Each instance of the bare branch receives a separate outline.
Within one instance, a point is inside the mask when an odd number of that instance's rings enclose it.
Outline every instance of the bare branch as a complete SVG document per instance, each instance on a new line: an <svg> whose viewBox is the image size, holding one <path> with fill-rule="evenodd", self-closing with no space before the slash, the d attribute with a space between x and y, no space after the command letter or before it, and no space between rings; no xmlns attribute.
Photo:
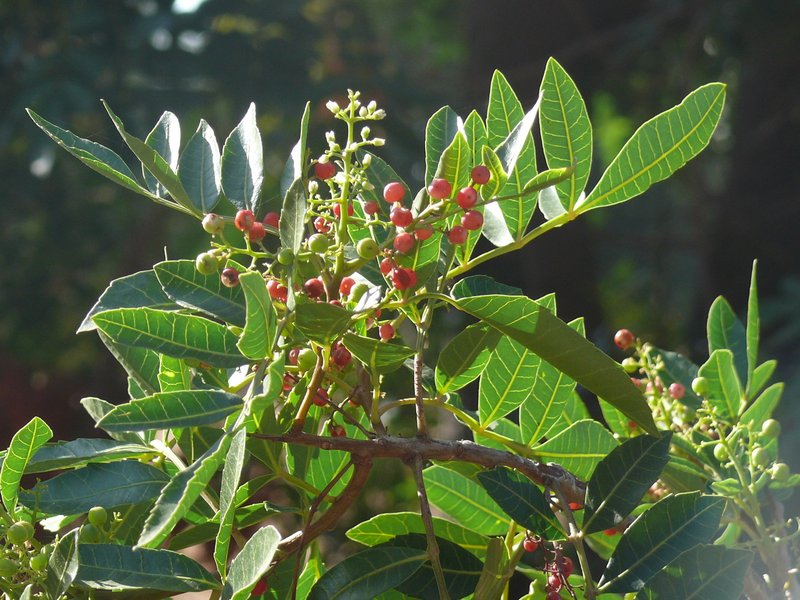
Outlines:
<svg viewBox="0 0 800 600"><path fill-rule="evenodd" d="M425 527L429 557L436 581L440 599L443 600L451 600L447 588L443 570L440 559L440 553L438 543L436 539L431 511L424 482L423 471L424 460L418 456L415 460L412 466L417 484L418 495L420 503L420 514Z"/></svg>

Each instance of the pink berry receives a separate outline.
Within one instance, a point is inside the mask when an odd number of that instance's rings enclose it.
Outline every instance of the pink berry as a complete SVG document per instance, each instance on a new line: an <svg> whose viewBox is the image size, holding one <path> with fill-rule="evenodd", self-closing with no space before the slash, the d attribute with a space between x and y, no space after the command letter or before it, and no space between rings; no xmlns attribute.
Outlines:
<svg viewBox="0 0 800 600"><path fill-rule="evenodd" d="M483 215L479 212L475 210L470 210L464 214L461 220L461 223L464 228L471 231L477 230L481 228L483 224L484 220Z"/></svg>
<svg viewBox="0 0 800 600"><path fill-rule="evenodd" d="M356 283L354 279L350 277L344 277L340 283L339 290L341 295L345 296L349 295L352 288Z"/></svg>
<svg viewBox="0 0 800 600"><path fill-rule="evenodd" d="M414 234L417 240L421 242L426 240L430 238L433 234L433 229L427 227L421 227L414 230Z"/></svg>
<svg viewBox="0 0 800 600"><path fill-rule="evenodd" d="M327 221L324 217L320 216L314 220L314 226L315 230L319 233L326 233L330 231L330 226Z"/></svg>
<svg viewBox="0 0 800 600"><path fill-rule="evenodd" d="M445 179L441 178L437 178L432 180L428 188L428 192L431 198L439 200L447 198L452 194L452 185Z"/></svg>
<svg viewBox="0 0 800 600"><path fill-rule="evenodd" d="M381 340L386 341L390 340L394 337L395 331L393 325L389 323L385 323L379 326L379 333Z"/></svg>
<svg viewBox="0 0 800 600"><path fill-rule="evenodd" d="M383 275L388 275L395 266L394 261L388 257L381 260L380 265L380 270Z"/></svg>
<svg viewBox="0 0 800 600"><path fill-rule="evenodd" d="M391 276L394 287L399 290L404 290L413 287L417 281L416 273L412 269L400 268L395 268L392 272Z"/></svg>
<svg viewBox="0 0 800 600"><path fill-rule="evenodd" d="M221 273L221 282L227 287L236 287L239 283L239 273L237 269L230 267L224 269Z"/></svg>
<svg viewBox="0 0 800 600"><path fill-rule="evenodd" d="M288 300L288 288L280 283L276 288L276 292L275 299L276 299L284 303Z"/></svg>
<svg viewBox="0 0 800 600"><path fill-rule="evenodd" d="M271 298L276 298L277 288L281 283L275 279L271 279L266 283L266 287Z"/></svg>
<svg viewBox="0 0 800 600"><path fill-rule="evenodd" d="M319 162L314 165L315 174L319 179L324 180L330 179L336 172L336 165L331 162Z"/></svg>
<svg viewBox="0 0 800 600"><path fill-rule="evenodd" d="M452 228L448 233L448 239L452 245L458 245L463 244L466 240L468 235L468 231L462 226L457 225Z"/></svg>
<svg viewBox="0 0 800 600"><path fill-rule="evenodd" d="M334 214L337 218L341 218L341 205L337 203L333 207ZM347 210L348 216L354 216L354 209L352 204L348 203Z"/></svg>
<svg viewBox="0 0 800 600"><path fill-rule="evenodd" d="M352 356L349 350L342 345L336 347L331 356L334 364L341 368L345 367L351 362Z"/></svg>
<svg viewBox="0 0 800 600"><path fill-rule="evenodd" d="M395 206L390 213L390 221L397 227L408 227L413 221L413 214L410 210L401 206Z"/></svg>
<svg viewBox="0 0 800 600"><path fill-rule="evenodd" d="M321 280L317 278L313 278L306 281L304 285L304 289L307 295L311 298L320 298L324 292L324 286Z"/></svg>
<svg viewBox="0 0 800 600"><path fill-rule="evenodd" d="M378 213L380 209L378 203L374 201L367 201L364 205L364 210L365 214L369 215L373 215Z"/></svg>
<svg viewBox="0 0 800 600"><path fill-rule="evenodd" d="M677 382L673 382L669 387L669 393L672 398L676 400L681 400L684 396L686 391L685 386Z"/></svg>
<svg viewBox="0 0 800 600"><path fill-rule="evenodd" d="M266 235L266 231L264 225L259 222L254 222L248 232L248 237L251 242L258 242L262 240Z"/></svg>
<svg viewBox="0 0 800 600"><path fill-rule="evenodd" d="M399 252L404 254L409 252L414 247L415 243L415 239L413 235L407 232L403 232L398 234L395 238L393 242L393 246L395 250Z"/></svg>
<svg viewBox="0 0 800 600"><path fill-rule="evenodd" d="M300 348L293 348L289 351L288 355L289 363L293 365L297 365L298 361L298 356L300 352Z"/></svg>
<svg viewBox="0 0 800 600"><path fill-rule="evenodd" d="M327 393L323 388L319 388L316 393L313 399L313 403L318 406L326 406L328 402L329 398Z"/></svg>
<svg viewBox="0 0 800 600"><path fill-rule="evenodd" d="M533 552L538 548L538 544L533 538L528 537L523 541L523 546L526 552Z"/></svg>
<svg viewBox="0 0 800 600"><path fill-rule="evenodd" d="M244 209L238 211L235 216L234 223L237 229L241 231L249 231L255 222L255 214L250 210Z"/></svg>
<svg viewBox="0 0 800 600"><path fill-rule="evenodd" d="M456 196L456 201L461 208L465 210L471 209L477 202L478 196L476 190L471 187L463 187Z"/></svg>
<svg viewBox="0 0 800 600"><path fill-rule="evenodd" d="M279 223L280 217L279 213L275 212L268 212L265 216L262 222L266 226L273 227L271 228L278 229L279 227Z"/></svg>
<svg viewBox="0 0 800 600"><path fill-rule="evenodd" d="M389 203L401 202L405 194L404 186L399 182L390 182L384 187L383 194L385 200Z"/></svg>
<svg viewBox="0 0 800 600"><path fill-rule="evenodd" d="M635 336L630 330L626 329L621 329L616 332L614 337L614 341L617 346L622 350L626 350L631 347L635 340Z"/></svg>
<svg viewBox="0 0 800 600"><path fill-rule="evenodd" d="M480 185L486 184L489 180L491 175L489 170L486 166L478 165L472 169L471 173L471 177L474 183Z"/></svg>

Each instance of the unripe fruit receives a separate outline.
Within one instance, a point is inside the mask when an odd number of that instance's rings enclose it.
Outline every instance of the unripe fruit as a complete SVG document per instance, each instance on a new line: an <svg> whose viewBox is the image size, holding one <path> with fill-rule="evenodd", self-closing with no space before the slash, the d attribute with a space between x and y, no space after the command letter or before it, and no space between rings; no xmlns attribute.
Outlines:
<svg viewBox="0 0 800 600"><path fill-rule="evenodd" d="M268 212L263 219L262 222L264 226L268 226L277 229L279 228L280 214L276 212Z"/></svg>
<svg viewBox="0 0 800 600"><path fill-rule="evenodd" d="M327 235L317 233L312 235L308 239L308 248L313 252L318 254L322 254L326 252L330 244L330 241Z"/></svg>
<svg viewBox="0 0 800 600"><path fill-rule="evenodd" d="M294 255L293 251L289 248L282 248L278 253L276 258L279 263L283 265L289 265L293 263L294 259Z"/></svg>
<svg viewBox="0 0 800 600"><path fill-rule="evenodd" d="M364 282L357 282L351 289L349 296L349 300L354 303L357 303L369 289L369 286Z"/></svg>
<svg viewBox="0 0 800 600"><path fill-rule="evenodd" d="M413 270L404 268L396 268L391 272L391 276L394 287L399 290L404 290L413 287L416 283L417 279L416 274Z"/></svg>
<svg viewBox="0 0 800 600"><path fill-rule="evenodd" d="M385 323L379 326L379 335L382 341L386 341L390 340L394 337L395 333L394 326L390 323Z"/></svg>
<svg viewBox="0 0 800 600"><path fill-rule="evenodd" d="M347 348L342 345L338 345L332 353L331 357L335 365L341 368L346 367L352 361L352 356L350 352Z"/></svg>
<svg viewBox="0 0 800 600"><path fill-rule="evenodd" d="M314 220L314 227L317 232L322 233L326 233L330 231L330 226L325 218L320 216Z"/></svg>
<svg viewBox="0 0 800 600"><path fill-rule="evenodd" d="M337 203L338 204L334 204L333 209L334 214L337 218L341 218L341 205ZM351 203L347 203L347 210L348 216L354 216L354 209Z"/></svg>
<svg viewBox="0 0 800 600"><path fill-rule="evenodd" d="M356 247L357 253L362 259L371 259L377 256L379 252L379 247L376 241L370 238L366 238L359 241Z"/></svg>
<svg viewBox="0 0 800 600"><path fill-rule="evenodd" d="M390 213L390 221L397 227L408 227L413 221L413 216L412 211L401 206L395 206Z"/></svg>
<svg viewBox="0 0 800 600"><path fill-rule="evenodd" d="M107 521L107 511L102 507L99 506L91 508L87 516L89 522L95 526L99 528L104 526Z"/></svg>
<svg viewBox="0 0 800 600"><path fill-rule="evenodd" d="M249 231L255 222L255 215L251 210L243 209L237 212L235 216L234 223L237 229L244 232Z"/></svg>
<svg viewBox="0 0 800 600"><path fill-rule="evenodd" d="M478 165L473 168L471 172L471 177L474 183L480 185L484 185L489 181L491 174L489 170L486 166L482 165Z"/></svg>
<svg viewBox="0 0 800 600"><path fill-rule="evenodd" d="M380 265L380 270L383 275L388 275L395 266L394 261L388 257L381 260Z"/></svg>
<svg viewBox="0 0 800 600"><path fill-rule="evenodd" d="M210 213L205 215L202 221L202 226L205 231L213 235L220 233L224 228L224 218L214 213Z"/></svg>
<svg viewBox="0 0 800 600"><path fill-rule="evenodd" d="M319 162L314 165L315 176L322 180L326 180L329 179L335 175L337 169L335 164L331 162Z"/></svg>
<svg viewBox="0 0 800 600"><path fill-rule="evenodd" d="M311 298L320 298L324 292L324 286L321 280L317 278L313 278L306 281L304 285L304 289L307 295Z"/></svg>
<svg viewBox="0 0 800 600"><path fill-rule="evenodd" d="M623 360L621 364L624 370L629 373L633 373L637 371L640 365L638 361L632 357L628 357Z"/></svg>
<svg viewBox="0 0 800 600"><path fill-rule="evenodd" d="M238 270L232 267L228 267L223 270L220 277L222 283L227 287L231 288L239 285L239 274Z"/></svg>
<svg viewBox="0 0 800 600"><path fill-rule="evenodd" d="M673 382L669 387L669 393L672 398L676 400L682 399L685 395L685 386L677 382Z"/></svg>
<svg viewBox="0 0 800 600"><path fill-rule="evenodd" d="M523 543L524 550L527 552L534 552L538 547L538 543L533 539L527 536Z"/></svg>
<svg viewBox="0 0 800 600"><path fill-rule="evenodd" d="M477 203L478 197L477 191L473 188L468 186L461 189L457 195L456 200L457 204L464 210L469 210Z"/></svg>
<svg viewBox="0 0 800 600"><path fill-rule="evenodd" d="M716 459L721 462L728 459L729 455L727 448L722 444L716 444L713 449L713 454Z"/></svg>
<svg viewBox="0 0 800 600"><path fill-rule="evenodd" d="M196 257L195 266L196 270L203 275L210 275L215 274L219 266L219 261L214 255L209 252L203 252Z"/></svg>
<svg viewBox="0 0 800 600"><path fill-rule="evenodd" d="M365 202L363 207L365 214L369 215L373 215L378 213L380 209L378 204L374 200Z"/></svg>
<svg viewBox="0 0 800 600"><path fill-rule="evenodd" d="M395 250L403 254L407 253L412 250L415 244L415 239L413 235L407 232L403 232L396 236L393 242L393 246Z"/></svg>
<svg viewBox="0 0 800 600"><path fill-rule="evenodd" d="M441 178L437 178L432 180L427 189L431 198L439 200L447 198L452 194L452 185L445 179Z"/></svg>
<svg viewBox="0 0 800 600"><path fill-rule="evenodd" d="M433 230L429 227L425 226L414 230L414 234L415 238L419 241L424 241L430 238L433 234Z"/></svg>
<svg viewBox="0 0 800 600"><path fill-rule="evenodd" d="M404 186L399 182L390 182L384 187L383 194L385 200L389 203L401 202L405 194Z"/></svg>
<svg viewBox="0 0 800 600"><path fill-rule="evenodd" d="M18 567L17 563L15 561L5 558L0 558L0 578L9 580L17 573Z"/></svg>
<svg viewBox="0 0 800 600"><path fill-rule="evenodd" d="M771 438L775 438L779 436L781 429L780 423L774 419L766 419L762 425L761 433L764 437Z"/></svg>
<svg viewBox="0 0 800 600"><path fill-rule="evenodd" d="M630 330L626 329L621 329L616 332L614 337L614 341L617 346L622 350L626 350L632 346L635 340L635 336Z"/></svg>
<svg viewBox="0 0 800 600"><path fill-rule="evenodd" d="M758 467L765 467L769 462L769 455L764 448L758 447L753 450L751 457L751 463Z"/></svg>
<svg viewBox="0 0 800 600"><path fill-rule="evenodd" d="M79 533L79 538L81 542L88 543L96 543L100 542L101 538L101 533L99 529L90 523L84 523L81 527Z"/></svg>
<svg viewBox="0 0 800 600"><path fill-rule="evenodd" d="M462 226L455 225L447 234L449 240L451 244L456 245L463 244L466 240L468 235L468 231Z"/></svg>
<svg viewBox="0 0 800 600"><path fill-rule="evenodd" d="M472 210L467 212L462 216L461 223L464 228L471 231L477 230L481 228L483 224L484 220L483 215L477 211Z"/></svg>
<svg viewBox="0 0 800 600"><path fill-rule="evenodd" d="M299 351L297 358L297 366L301 372L309 371L315 367L317 359L316 355L312 349L308 348L304 348Z"/></svg>
<svg viewBox="0 0 800 600"><path fill-rule="evenodd" d="M352 288L355 284L355 280L351 277L344 277L340 283L339 290L341 295L345 296L349 295Z"/></svg>
<svg viewBox="0 0 800 600"><path fill-rule="evenodd" d="M18 521L6 530L6 536L9 542L16 545L22 545L33 537L34 533L34 528L32 524L26 521Z"/></svg>
<svg viewBox="0 0 800 600"><path fill-rule="evenodd" d="M698 395L703 396L708 393L709 387L708 380L704 377L698 377L693 380L691 386L694 393Z"/></svg>
<svg viewBox="0 0 800 600"><path fill-rule="evenodd" d="M771 472L771 476L773 480L778 481L785 481L790 477L791 473L790 467L785 463L780 462L772 465Z"/></svg>
<svg viewBox="0 0 800 600"><path fill-rule="evenodd" d="M30 564L31 568L35 571L43 571L46 567L48 563L48 556L45 554L38 554L30 559Z"/></svg>

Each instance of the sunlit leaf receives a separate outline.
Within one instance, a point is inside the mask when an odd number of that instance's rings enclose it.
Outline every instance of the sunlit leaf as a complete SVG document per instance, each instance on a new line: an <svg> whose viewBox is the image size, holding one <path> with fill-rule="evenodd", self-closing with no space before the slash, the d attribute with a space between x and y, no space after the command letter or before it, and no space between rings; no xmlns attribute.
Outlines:
<svg viewBox="0 0 800 600"><path fill-rule="evenodd" d="M245 115L228 137L224 143L221 160L221 185L226 197L236 208L255 210L263 181L263 150L260 133L257 125L255 104L251 103Z"/></svg>
<svg viewBox="0 0 800 600"><path fill-rule="evenodd" d="M35 417L14 434L0 469L0 491L5 508L12 516L15 512L21 479L29 463L39 448L52 438L53 433L49 426L39 417Z"/></svg>
<svg viewBox="0 0 800 600"><path fill-rule="evenodd" d="M588 478L598 463L612 450L619 445L609 431L596 421L592 420L582 420L574 423L545 442L533 448L533 452L544 462L555 462L582 479Z"/></svg>
<svg viewBox="0 0 800 600"><path fill-rule="evenodd" d="M145 144L150 147L163 158L172 170L176 171L178 167L181 133L179 119L169 111L165 111L145 139ZM160 197L164 197L166 193L165 189L143 165L142 172L146 185L150 191Z"/></svg>

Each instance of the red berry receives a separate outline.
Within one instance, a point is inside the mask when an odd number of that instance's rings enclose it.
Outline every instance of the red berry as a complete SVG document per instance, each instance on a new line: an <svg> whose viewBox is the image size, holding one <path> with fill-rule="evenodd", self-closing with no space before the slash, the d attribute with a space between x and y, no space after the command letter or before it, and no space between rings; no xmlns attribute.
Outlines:
<svg viewBox="0 0 800 600"><path fill-rule="evenodd" d="M347 348L342 345L338 345L332 353L332 359L335 365L341 368L345 367L351 362L352 356L350 352Z"/></svg>
<svg viewBox="0 0 800 600"><path fill-rule="evenodd" d="M561 571L566 579L570 576L574 570L574 564L571 558L563 555L561 562Z"/></svg>
<svg viewBox="0 0 800 600"><path fill-rule="evenodd" d="M295 379L290 373L286 373L283 378L282 390L285 392L292 390L295 384Z"/></svg>
<svg viewBox="0 0 800 600"><path fill-rule="evenodd" d="M383 275L388 275L395 266L394 262L391 258L387 257L382 259L380 263L380 270Z"/></svg>
<svg viewBox="0 0 800 600"><path fill-rule="evenodd" d="M491 175L489 170L486 166L478 165L472 169L471 173L471 177L474 183L479 185L483 185L489 181Z"/></svg>
<svg viewBox="0 0 800 600"><path fill-rule="evenodd" d="M279 213L275 212L268 212L264 217L263 221L262 221L264 225L277 229L279 228L279 223L280 217Z"/></svg>
<svg viewBox="0 0 800 600"><path fill-rule="evenodd" d="M546 596L546 600L561 600L561 596L559 592L554 590L555 591L549 591Z"/></svg>
<svg viewBox="0 0 800 600"><path fill-rule="evenodd" d="M330 231L330 226L327 221L324 217L320 216L314 220L314 227L317 232L322 233L326 233Z"/></svg>
<svg viewBox="0 0 800 600"><path fill-rule="evenodd" d="M278 300L284 303L288 300L288 288L280 283L276 288L275 297Z"/></svg>
<svg viewBox="0 0 800 600"><path fill-rule="evenodd" d="M339 290L341 295L345 296L349 295L352 288L356 283L354 279L350 277L344 277L340 283Z"/></svg>
<svg viewBox="0 0 800 600"><path fill-rule="evenodd" d="M255 222L252 226L248 232L248 237L251 242L258 242L262 240L265 236L266 232L265 228L263 224L259 222Z"/></svg>
<svg viewBox="0 0 800 600"><path fill-rule="evenodd" d="M466 240L468 235L468 231L462 226L457 225L452 228L448 233L448 239L452 245L458 245L463 244Z"/></svg>
<svg viewBox="0 0 800 600"><path fill-rule="evenodd" d="M403 232L396 236L393 242L393 246L395 250L399 252L404 254L409 252L414 247L415 243L415 237L411 234L407 232Z"/></svg>
<svg viewBox="0 0 800 600"><path fill-rule="evenodd" d="M304 285L304 289L307 295L311 298L320 298L324 292L324 286L321 280L317 278L313 278L306 281Z"/></svg>
<svg viewBox="0 0 800 600"><path fill-rule="evenodd" d="M333 207L334 214L337 218L341 218L341 205L337 203ZM347 208L348 216L354 216L354 209L352 204L348 203Z"/></svg>
<svg viewBox="0 0 800 600"><path fill-rule="evenodd" d="M390 221L397 227L408 227L413 221L413 216L412 211L401 206L395 206L390 213Z"/></svg>
<svg viewBox="0 0 800 600"><path fill-rule="evenodd" d="M251 592L251 596L258 596L264 594L268 589L268 585L265 579L261 579L256 585Z"/></svg>
<svg viewBox="0 0 800 600"><path fill-rule="evenodd" d="M552 592L556 592L561 589L562 585L561 579L559 575L555 573L551 573L548 577L548 587Z"/></svg>
<svg viewBox="0 0 800 600"><path fill-rule="evenodd" d="M277 298L277 289L280 284L279 280L271 279L267 282L266 287L271 298Z"/></svg>
<svg viewBox="0 0 800 600"><path fill-rule="evenodd" d="M471 231L480 229L482 227L484 220L483 215L479 212L474 210L470 210L464 214L461 220L461 223L464 228Z"/></svg>
<svg viewBox="0 0 800 600"><path fill-rule="evenodd" d="M319 162L314 165L315 174L319 179L324 180L330 179L336 172L336 165L332 162Z"/></svg>
<svg viewBox="0 0 800 600"><path fill-rule="evenodd" d="M669 385L669 393L672 398L676 400L679 400L683 398L685 394L685 386L677 382L675 382Z"/></svg>
<svg viewBox="0 0 800 600"><path fill-rule="evenodd" d="M379 334L382 341L387 341L393 338L395 333L394 326L390 323L385 323L379 326Z"/></svg>
<svg viewBox="0 0 800 600"><path fill-rule="evenodd" d="M323 388L319 388L316 393L313 399L313 403L318 406L326 406L328 402L329 398L327 393Z"/></svg>
<svg viewBox="0 0 800 600"><path fill-rule="evenodd" d="M416 274L413 270L404 268L395 268L391 273L391 277L395 288L399 290L404 290L413 287L416 283L417 279Z"/></svg>
<svg viewBox="0 0 800 600"><path fill-rule="evenodd" d="M298 356L300 352L300 348L293 348L289 351L288 355L289 363L293 365L297 365L298 361Z"/></svg>
<svg viewBox="0 0 800 600"><path fill-rule="evenodd" d="M401 202L405 194L404 186L399 182L390 182L384 187L383 194L385 200L389 203Z"/></svg>
<svg viewBox="0 0 800 600"><path fill-rule="evenodd" d="M604 529L603 533L607 536L611 537L612 536L618 535L620 533L618 529L614 528Z"/></svg>
<svg viewBox="0 0 800 600"><path fill-rule="evenodd" d="M456 198L458 205L465 210L469 210L477 203L478 195L475 189L471 187L464 187L459 192Z"/></svg>
<svg viewBox="0 0 800 600"><path fill-rule="evenodd" d="M344 437L346 434L345 430L342 426L335 424L331 424L329 427L330 435L333 437Z"/></svg>
<svg viewBox="0 0 800 600"><path fill-rule="evenodd" d="M583 507L580 503L574 502L570 502L569 505L570 510L573 511L581 510Z"/></svg>
<svg viewBox="0 0 800 600"><path fill-rule="evenodd" d="M221 282L227 287L236 287L239 283L239 273L237 269L230 267L224 269L221 273Z"/></svg>
<svg viewBox="0 0 800 600"><path fill-rule="evenodd" d="M447 198L452 194L452 185L445 179L441 178L437 178L432 180L428 188L428 192L431 198L439 200Z"/></svg>
<svg viewBox="0 0 800 600"><path fill-rule="evenodd" d="M430 238L433 234L433 229L427 227L421 227L414 230L414 235L418 241L424 241Z"/></svg>
<svg viewBox="0 0 800 600"><path fill-rule="evenodd" d="M378 203L374 201L366 201L363 208L366 215L373 215L378 213L380 209Z"/></svg>
<svg viewBox="0 0 800 600"><path fill-rule="evenodd" d="M241 231L249 231L255 222L255 214L250 210L244 209L238 211L235 216L234 223L237 229Z"/></svg>
<svg viewBox="0 0 800 600"><path fill-rule="evenodd" d="M630 429L634 429L637 427L637 423L634 421L632 420L628 422L628 425Z"/></svg>
<svg viewBox="0 0 800 600"><path fill-rule="evenodd" d="M631 347L635 340L635 336L630 330L626 329L621 329L616 332L614 337L614 341L617 346L622 350L626 350Z"/></svg>
<svg viewBox="0 0 800 600"><path fill-rule="evenodd" d="M538 543L533 539L527 536L523 543L524 550L527 552L534 552L538 547Z"/></svg>

